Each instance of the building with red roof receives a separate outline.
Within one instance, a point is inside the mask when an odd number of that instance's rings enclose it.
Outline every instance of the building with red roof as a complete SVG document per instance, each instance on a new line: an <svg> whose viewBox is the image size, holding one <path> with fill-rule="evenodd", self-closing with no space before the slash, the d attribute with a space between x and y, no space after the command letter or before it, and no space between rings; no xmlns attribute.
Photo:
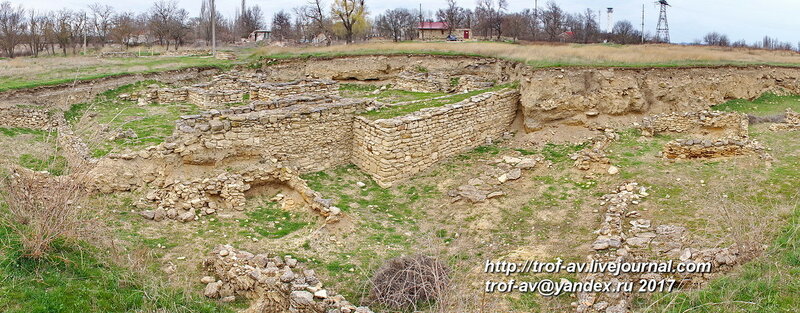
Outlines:
<svg viewBox="0 0 800 313"><path fill-rule="evenodd" d="M447 40L447 37L452 34L457 40L469 40L471 37L471 30L468 28L453 29L452 33L449 32L449 25L445 22L422 22L418 24L418 38L421 40Z"/></svg>

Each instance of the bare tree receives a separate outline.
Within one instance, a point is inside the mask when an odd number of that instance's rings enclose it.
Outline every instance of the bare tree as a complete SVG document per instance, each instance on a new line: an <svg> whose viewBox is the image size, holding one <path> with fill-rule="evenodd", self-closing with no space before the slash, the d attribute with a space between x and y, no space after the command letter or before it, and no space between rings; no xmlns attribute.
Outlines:
<svg viewBox="0 0 800 313"><path fill-rule="evenodd" d="M88 29L89 18L85 11L78 11L73 13L71 20L70 35L70 42L72 46L73 54L77 54L77 49L81 42L85 43L86 37Z"/></svg>
<svg viewBox="0 0 800 313"><path fill-rule="evenodd" d="M556 41L559 35L561 35L564 31L565 13L555 2L551 1L547 3L546 9L542 12L541 17L543 26L545 33L550 41Z"/></svg>
<svg viewBox="0 0 800 313"><path fill-rule="evenodd" d="M113 17L112 22L113 27L110 29L109 36L114 41L124 45L127 49L133 41L134 36L138 30L137 24L133 12L123 12Z"/></svg>
<svg viewBox="0 0 800 313"><path fill-rule="evenodd" d="M26 27L24 12L22 6L13 7L10 2L6 2L0 3L0 44L8 57L13 58L15 55L15 47L23 40Z"/></svg>
<svg viewBox="0 0 800 313"><path fill-rule="evenodd" d="M320 33L325 37L327 47L331 45L331 25L332 23L330 18L324 13L322 1L320 0L311 0L307 5L303 7L302 11L305 16L313 22L315 32Z"/></svg>
<svg viewBox="0 0 800 313"><path fill-rule="evenodd" d="M272 19L272 34L273 38L277 38L281 41L293 38L292 29L291 18L289 14L282 10L276 13L275 13Z"/></svg>
<svg viewBox="0 0 800 313"><path fill-rule="evenodd" d="M376 19L376 28L381 35L385 35L392 38L395 42L399 41L403 38L404 34L415 22L415 17L408 9L400 8L387 11Z"/></svg>
<svg viewBox="0 0 800 313"><path fill-rule="evenodd" d="M478 28L485 36L490 37L496 33L498 41L502 34L503 29L502 24L507 6L506 0L497 0L496 2L493 0L478 0L478 5L475 10L475 14Z"/></svg>
<svg viewBox="0 0 800 313"><path fill-rule="evenodd" d="M30 10L28 20L28 42L32 56L38 56L43 46L43 41L45 38L46 16L38 15L35 10Z"/></svg>
<svg viewBox="0 0 800 313"><path fill-rule="evenodd" d="M464 9L458 6L455 0L447 0L447 8L438 10L436 14L437 19L446 23L448 27L448 35L451 35L455 29L459 27L462 23L464 19Z"/></svg>
<svg viewBox="0 0 800 313"><path fill-rule="evenodd" d="M185 38L189 32L188 21L188 12L184 9L177 9L174 13L169 21L169 36L173 39L174 43L175 50L184 43Z"/></svg>
<svg viewBox="0 0 800 313"><path fill-rule="evenodd" d="M167 50L169 50L169 43L170 39L174 39L177 46L186 33L186 20L189 14L183 9L178 9L178 3L174 0L167 1L165 0L159 0L154 3L150 10L150 14L148 24L150 30L156 37L160 45L166 44Z"/></svg>
<svg viewBox="0 0 800 313"><path fill-rule="evenodd" d="M107 38L113 24L114 10L111 6L98 3L90 4L89 8L92 13L92 17L91 21L93 29L101 44L101 47L105 45Z"/></svg>
<svg viewBox="0 0 800 313"><path fill-rule="evenodd" d="M67 54L67 48L71 42L72 36L72 26L71 22L73 15L71 11L66 9L62 9L55 13L52 18L53 22L52 26L53 32L53 37L54 41L58 44L61 49L64 56L68 55Z"/></svg>
<svg viewBox="0 0 800 313"><path fill-rule="evenodd" d="M248 36L252 32L258 29L262 29L264 26L262 9L257 5L246 8L243 12L241 12L236 22L237 30L239 37L244 38Z"/></svg>
<svg viewBox="0 0 800 313"><path fill-rule="evenodd" d="M366 22L365 21L367 11L366 11L365 0L334 0L332 7L332 14L338 18L344 28L346 41L348 44L353 42L354 29L357 24Z"/></svg>
<svg viewBox="0 0 800 313"><path fill-rule="evenodd" d="M616 43L625 44L630 44L640 42L641 38L641 32L635 29L631 22L626 20L616 22L612 30L613 38Z"/></svg>
<svg viewBox="0 0 800 313"><path fill-rule="evenodd" d="M710 32L703 37L703 41L706 45L713 46L718 46L725 47L730 46L730 42L727 36L727 35L722 34L715 32Z"/></svg>

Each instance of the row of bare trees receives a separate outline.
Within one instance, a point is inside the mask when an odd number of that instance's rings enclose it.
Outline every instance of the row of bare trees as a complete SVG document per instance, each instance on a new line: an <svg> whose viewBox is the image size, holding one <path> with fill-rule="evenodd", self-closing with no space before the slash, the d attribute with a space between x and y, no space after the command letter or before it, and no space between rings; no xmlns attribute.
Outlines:
<svg viewBox="0 0 800 313"><path fill-rule="evenodd" d="M63 9L52 11L38 11L31 9L26 9L21 5L16 6L7 1L0 3L0 46L4 56L13 57L22 53L37 56L41 53L55 54L58 50L61 54L75 53L87 46L100 47L113 43L127 47L144 44L157 44L176 48L191 42L199 42L211 43L211 10L208 0L202 1L201 14L197 17L191 17L186 9L180 8L175 0L156 0L146 12L118 12L110 5L99 3L91 4L84 10L75 10ZM258 6L246 7L231 20L226 20L218 11L215 16L219 41L233 42L248 35L252 30L264 28L263 14Z"/></svg>
<svg viewBox="0 0 800 313"><path fill-rule="evenodd" d="M745 47L772 50L795 50L800 52L800 43L799 41L796 47L790 42L783 42L776 38L768 36L763 37L762 40L749 44L744 40L740 40L732 42L727 35L717 32L710 32L701 39L694 40L693 44L697 45L701 45L725 47L735 47L740 48Z"/></svg>
<svg viewBox="0 0 800 313"><path fill-rule="evenodd" d="M488 39L586 43L611 42L622 44L633 44L656 41L625 19L616 23L611 32L603 31L599 25L597 13L590 9L575 13L566 12L553 0L540 9L527 9L517 12L508 12L507 0L478 0L474 9L460 7L455 0L442 0L443 7L435 11L399 8L391 9L371 18L365 0L309 0L305 5L272 13L271 31L273 40L300 43L330 44L335 38L349 42L377 37L383 37L396 41L417 39L419 22L446 22L449 34L458 28L471 28L475 35ZM254 30L267 28L261 8L257 5L247 6L242 1L242 6L232 18L225 18L218 11L212 14L210 0L202 0L199 17L191 17L185 9L178 7L176 0L156 0L147 12L118 12L106 4L96 3L83 10L34 11L6 2L0 3L0 50L5 56L12 57L21 53L37 56L41 53L60 54L76 53L88 45L96 47L114 43L124 46L158 44L168 48L189 44L211 44L212 15L215 20L217 39L222 42L236 42L246 37ZM751 45L743 41L731 42L726 35L713 32L695 43L718 46L753 47L768 49L793 49L792 44L769 37Z"/></svg>

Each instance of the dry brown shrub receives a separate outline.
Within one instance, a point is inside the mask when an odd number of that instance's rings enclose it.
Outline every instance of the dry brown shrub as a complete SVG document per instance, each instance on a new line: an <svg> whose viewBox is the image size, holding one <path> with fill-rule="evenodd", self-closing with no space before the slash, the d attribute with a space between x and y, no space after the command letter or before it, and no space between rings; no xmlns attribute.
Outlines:
<svg viewBox="0 0 800 313"><path fill-rule="evenodd" d="M39 258L45 255L54 240L73 237L78 225L79 203L85 193L81 183L72 177L68 176L55 177L21 168L16 168L1 182L5 193L4 198L7 205L7 216L3 220L7 226L17 234L23 246L25 257Z"/></svg>
<svg viewBox="0 0 800 313"><path fill-rule="evenodd" d="M64 156L69 167L62 176L54 176L46 172L37 172L14 165L10 166L8 175L0 179L0 192L7 208L0 211L0 222L15 233L23 247L23 256L31 258L40 258L46 255L55 240L60 239L76 239L82 229L81 216L81 204L88 194L86 186L91 179L89 173L93 166L91 161L80 155L64 152Z"/></svg>
<svg viewBox="0 0 800 313"><path fill-rule="evenodd" d="M410 308L416 309L418 304L427 303L432 303L442 298L450 286L450 270L447 265L434 258L423 255L415 255L395 258L388 261L379 268L371 280L372 288L370 292L370 299L372 303L399 309Z"/></svg>

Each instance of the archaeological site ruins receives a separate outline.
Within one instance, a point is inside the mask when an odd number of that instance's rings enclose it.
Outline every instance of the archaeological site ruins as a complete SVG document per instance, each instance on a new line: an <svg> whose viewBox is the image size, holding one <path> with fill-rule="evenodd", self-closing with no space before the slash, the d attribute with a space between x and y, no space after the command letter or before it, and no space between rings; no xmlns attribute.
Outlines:
<svg viewBox="0 0 800 313"><path fill-rule="evenodd" d="M667 190L644 184L628 170L637 164L620 157L620 150L635 146L630 155L646 157L666 177L681 177L671 166L693 168L730 160L744 160L756 164L777 162L765 138L777 133L797 137L800 115L790 109L757 131L768 135L753 137L753 127L765 123L756 116L717 107L733 99L755 99L765 94L800 95L800 69L776 66L668 68L535 68L513 61L480 57L417 55L367 55L327 58L268 59L230 70L194 69L83 81L75 84L5 92L1 95L0 128L29 129L56 134L55 148L74 167L89 165L86 189L91 195L123 195L131 201L120 212L132 211L131 232L151 233L188 228L193 235L207 225L250 225L257 208L251 202L264 196L282 207L277 211L312 215L293 241L271 246L268 236L238 240L206 231L201 236L214 239L188 257L195 263L176 268L203 273L186 279L205 296L225 302L240 301L251 312L379 312L369 301L335 292L336 288L356 288L330 282L337 275L319 275L314 266L340 270L348 280L356 269L335 263L322 263L311 254L295 259L296 251L323 251L330 256L341 250L348 258L363 252L347 248L359 228L392 229L406 222L372 196L367 204L357 201L359 194L397 192L415 201L422 187L411 190L409 183L424 180L430 188L422 197L438 197L419 215L458 220L482 230L501 224L513 228L522 218L485 217L469 219L460 214L509 206L527 207L537 203L513 199L523 194L551 192L539 185L568 181L553 171L575 172L575 193L590 189L600 181L612 187L596 191L587 202L574 202L576 207L593 206L576 225L558 226L570 215L562 212L549 223L535 224L518 231L537 235L553 229L585 229L586 234L574 237L580 260L674 260L678 262L713 262L715 271L724 271L751 258L748 248L727 242L715 246L688 240L691 230L670 219L658 220L657 203L671 201ZM635 296L579 292L568 309L580 312L627 312ZM421 229L456 242L463 232L460 226L430 226L420 223ZM99 107L77 105L99 99L128 109L107 114ZM385 222L360 222L354 208L389 217ZM350 174L327 185L310 178L332 173ZM148 112L172 118L157 121L146 115L125 118L125 112ZM484 162L461 172L454 160ZM572 133L579 134L575 148L559 148ZM536 201L560 201L574 194L561 195L553 191L552 199L539 195ZM163 136L130 128L144 123ZM574 277L583 281L606 278L601 273ZM699 284L707 278L684 275L679 278ZM332 186L356 188L350 193L336 194ZM507 250L485 243L488 254ZM543 247L551 237L542 235L535 242ZM545 248L526 255L547 257ZM272 227L291 217L272 220ZM416 226L401 226L410 234ZM564 158L570 166L559 167ZM411 205L406 213L420 209ZM610 183L607 177L622 177Z"/></svg>

